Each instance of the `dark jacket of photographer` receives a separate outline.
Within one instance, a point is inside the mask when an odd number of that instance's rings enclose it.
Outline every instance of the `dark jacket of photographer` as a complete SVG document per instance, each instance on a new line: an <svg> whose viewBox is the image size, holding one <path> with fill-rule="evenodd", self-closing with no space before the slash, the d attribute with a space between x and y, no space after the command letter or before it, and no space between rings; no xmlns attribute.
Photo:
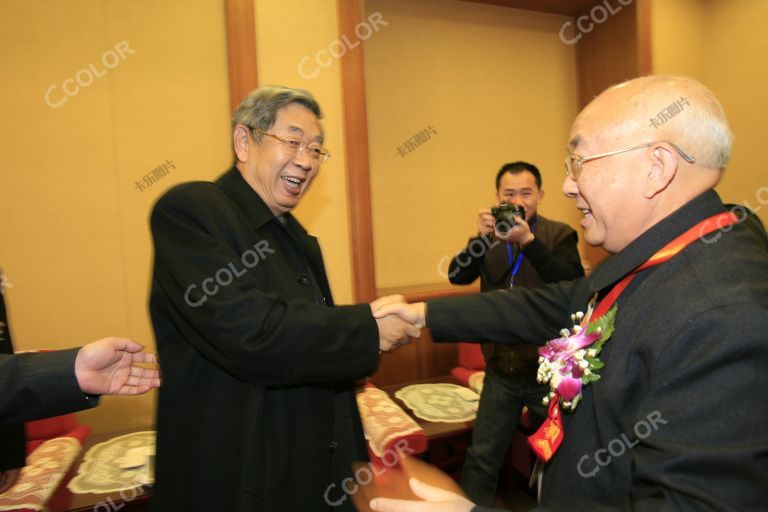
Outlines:
<svg viewBox="0 0 768 512"><path fill-rule="evenodd" d="M522 249L523 259L512 285L512 270L521 249L516 244L510 243L512 265L506 243L491 236L479 236L470 239L468 245L450 262L449 279L452 284L469 284L481 277L481 291L508 289L512 286L535 287L548 283L574 279L585 275L577 248L578 235L570 226L538 215L530 224L534 233L534 240ZM487 364L508 375L535 375L537 367L537 346L528 344L509 345L505 344L483 343L482 348Z"/></svg>

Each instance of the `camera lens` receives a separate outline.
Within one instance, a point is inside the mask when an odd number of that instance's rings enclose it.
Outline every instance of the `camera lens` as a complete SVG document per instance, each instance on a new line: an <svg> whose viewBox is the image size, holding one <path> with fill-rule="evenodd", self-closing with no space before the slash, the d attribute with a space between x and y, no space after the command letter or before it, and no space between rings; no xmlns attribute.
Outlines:
<svg viewBox="0 0 768 512"><path fill-rule="evenodd" d="M496 230L500 233L505 233L507 232L516 225L515 216L525 219L525 212L523 208L513 204L503 203L491 209L493 215L495 219Z"/></svg>

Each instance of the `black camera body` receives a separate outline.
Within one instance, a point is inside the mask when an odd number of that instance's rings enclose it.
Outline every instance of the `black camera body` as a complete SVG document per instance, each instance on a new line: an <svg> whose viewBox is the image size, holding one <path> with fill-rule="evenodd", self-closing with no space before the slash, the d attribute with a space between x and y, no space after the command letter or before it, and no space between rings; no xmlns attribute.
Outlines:
<svg viewBox="0 0 768 512"><path fill-rule="evenodd" d="M523 208L517 205L506 203L502 203L497 206L491 208L491 212L495 219L496 230L501 233L505 233L517 224L514 217L517 216L525 220L525 212Z"/></svg>

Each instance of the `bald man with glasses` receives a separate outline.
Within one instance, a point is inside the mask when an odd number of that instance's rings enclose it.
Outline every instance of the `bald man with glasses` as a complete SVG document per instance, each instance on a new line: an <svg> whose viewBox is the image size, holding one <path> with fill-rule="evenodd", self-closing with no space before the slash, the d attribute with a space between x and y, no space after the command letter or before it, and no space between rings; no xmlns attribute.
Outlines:
<svg viewBox="0 0 768 512"><path fill-rule="evenodd" d="M689 78L652 76L631 80L605 90L578 115L572 127L563 190L583 216L581 223L585 240L613 254L590 277L533 290L521 289L413 304L389 304L376 314L393 314L431 329L435 341L489 339L501 343L511 339L542 345L556 339L541 351L540 377L551 382L549 418L532 443L545 462L539 510L559 511L763 510L768 500L768 411L763 391L768 388L766 337L768 329L768 257L756 233L741 217L726 209L714 188L721 178L730 157L732 136L721 105L705 86ZM486 510L461 497L414 481L412 490L427 502L375 499L371 509L383 512L462 512ZM599 351L599 379L564 362L593 357L594 336L609 331L615 329ZM685 98L688 106L658 127L646 120L679 98ZM578 334L567 329L582 321ZM605 330L589 332L598 321Z"/></svg>

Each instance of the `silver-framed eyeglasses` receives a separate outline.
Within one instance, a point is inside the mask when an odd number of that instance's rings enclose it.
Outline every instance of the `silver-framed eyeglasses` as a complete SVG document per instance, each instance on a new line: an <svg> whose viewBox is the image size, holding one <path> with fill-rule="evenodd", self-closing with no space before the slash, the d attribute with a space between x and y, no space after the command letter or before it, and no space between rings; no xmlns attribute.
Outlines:
<svg viewBox="0 0 768 512"><path fill-rule="evenodd" d="M275 139L281 143L286 154L292 156L299 154L305 151L309 154L311 160L319 164L324 163L332 155L323 147L313 143L309 144L305 144L298 140L284 138L277 135L253 128L252 130Z"/></svg>
<svg viewBox="0 0 768 512"><path fill-rule="evenodd" d="M670 145L683 159L689 163L695 163L695 158L685 152L672 142L666 141L658 141L640 145L633 147L599 154L586 157L581 157L574 154L568 154L565 158L565 168L566 176L572 180L577 181L581 174L583 169L582 167L584 163L606 157L618 154L648 147L658 143L663 142Z"/></svg>

